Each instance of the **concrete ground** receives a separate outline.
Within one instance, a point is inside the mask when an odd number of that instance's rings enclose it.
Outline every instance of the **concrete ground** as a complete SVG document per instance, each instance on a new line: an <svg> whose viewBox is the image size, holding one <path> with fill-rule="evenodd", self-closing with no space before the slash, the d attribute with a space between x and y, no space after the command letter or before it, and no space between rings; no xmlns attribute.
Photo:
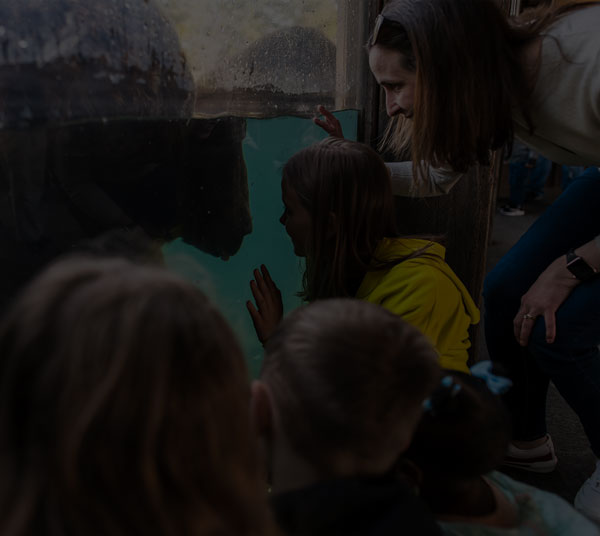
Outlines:
<svg viewBox="0 0 600 536"><path fill-rule="evenodd" d="M555 446L558 463L556 470L548 474L536 474L518 470L507 469L505 472L514 478L558 494L571 502L584 480L591 475L595 467L595 459L578 418L562 398L552 384L548 396L548 428ZM526 214L520 217L508 217L496 212L494 219L491 243L488 250L487 267L489 271L529 227L537 217L560 193L558 186L546 186L545 199L529 203L524 206ZM507 195L506 186L502 184L497 206L504 204ZM480 339L480 356L483 360L487 355L483 335Z"/></svg>

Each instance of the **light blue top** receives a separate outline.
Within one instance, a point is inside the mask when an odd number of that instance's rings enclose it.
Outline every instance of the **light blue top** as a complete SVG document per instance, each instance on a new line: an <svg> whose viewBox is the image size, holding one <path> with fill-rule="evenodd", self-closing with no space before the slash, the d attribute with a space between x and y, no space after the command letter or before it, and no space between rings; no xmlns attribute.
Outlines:
<svg viewBox="0 0 600 536"><path fill-rule="evenodd" d="M445 535L450 536L566 536L595 536L600 535L600 530L597 526L575 510L567 501L556 495L514 480L499 472L492 472L485 477L494 490L496 496L506 499L516 513L516 524L510 528L504 528L486 525L482 522L492 516L476 519L468 521L439 521Z"/></svg>

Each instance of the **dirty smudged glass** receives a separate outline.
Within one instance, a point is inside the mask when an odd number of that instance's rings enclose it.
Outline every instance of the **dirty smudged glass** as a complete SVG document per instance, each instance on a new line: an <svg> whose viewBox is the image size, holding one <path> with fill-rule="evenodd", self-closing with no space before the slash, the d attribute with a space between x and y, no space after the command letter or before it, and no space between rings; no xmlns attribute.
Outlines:
<svg viewBox="0 0 600 536"><path fill-rule="evenodd" d="M360 109L364 104L361 91L365 83L366 58L363 50L368 30L366 23L368 2L360 0L231 0L156 0L177 29L196 84L195 113L200 115L229 113L240 114L246 117L269 117L290 114L312 115L317 103L330 107Z"/></svg>
<svg viewBox="0 0 600 536"><path fill-rule="evenodd" d="M294 293L299 289L300 269L278 220L281 209L279 182L280 167L293 152L324 136L309 120L317 103L340 108L360 108L359 74L363 40L356 28L364 19L364 3L355 1L225 0L0 0L0 202L1 308L33 276L55 257L78 250L122 254L132 258L161 262L194 281L218 303L238 333L250 357L259 352L244 305L249 296L251 268L265 262L272 268L290 307L297 305ZM342 114L349 138L356 134L356 111Z"/></svg>

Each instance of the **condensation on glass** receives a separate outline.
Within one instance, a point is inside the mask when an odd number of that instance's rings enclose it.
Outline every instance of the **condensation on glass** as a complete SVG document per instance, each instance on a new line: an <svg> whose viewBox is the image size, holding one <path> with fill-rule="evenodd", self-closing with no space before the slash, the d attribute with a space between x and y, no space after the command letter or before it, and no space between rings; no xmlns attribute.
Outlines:
<svg viewBox="0 0 600 536"><path fill-rule="evenodd" d="M93 254L116 253L153 262L165 262L181 273L194 266L188 277L201 282L200 273L228 273L229 281L220 286L234 289L233 280L244 279L245 290L262 243L275 243L268 234L282 234L278 221L281 206L278 175L283 159L318 137L307 118L303 124L277 120L283 116L311 117L317 103L333 108L361 108L364 56L366 1L342 0L0 0L0 308L47 263L66 253L83 250ZM282 272L294 274L293 291L299 279L296 260L290 252ZM242 247L261 221L268 222L249 252ZM232 309L249 297L239 292Z"/></svg>
<svg viewBox="0 0 600 536"><path fill-rule="evenodd" d="M363 45L366 40L366 10L368 2L360 0L189 0L159 0L159 5L175 25L194 76L196 87L195 113L199 115L225 114L229 113L260 117L288 114L313 114L316 104L323 104L330 108L361 108L362 87L365 83Z"/></svg>

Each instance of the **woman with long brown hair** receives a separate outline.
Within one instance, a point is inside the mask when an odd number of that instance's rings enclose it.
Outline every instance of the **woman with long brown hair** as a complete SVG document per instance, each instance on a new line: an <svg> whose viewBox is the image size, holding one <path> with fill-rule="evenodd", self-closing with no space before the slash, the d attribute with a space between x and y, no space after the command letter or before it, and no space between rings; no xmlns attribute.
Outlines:
<svg viewBox="0 0 600 536"><path fill-rule="evenodd" d="M198 289L161 269L134 265L124 260L77 259L59 262L35 280L10 309L0 327L0 533L6 536L144 536L265 535L273 532L248 417L250 391L247 371L240 347L222 316Z"/></svg>
<svg viewBox="0 0 600 536"><path fill-rule="evenodd" d="M512 465L533 471L551 471L557 463L551 440L546 432L545 405L548 384L551 380L580 418L598 461L596 471L580 490L574 503L587 515L600 522L600 354L600 276L600 212L597 207L600 199L600 31L600 5L596 2L575 2L530 12L526 20L507 20L494 0L393 0L385 6L368 41L369 63L374 76L385 92L388 115L399 118L388 129L388 141L398 151L409 148L412 161L396 164L392 173L411 190L423 195L447 191L469 166L488 163L490 150L500 148L516 137L549 159L560 164L589 166L582 178L575 181L536 222L487 277L484 290L486 339L491 359L502 362L515 385L507 396L514 424L514 437L508 460ZM343 135L335 118L327 114L320 124L333 135Z"/></svg>

